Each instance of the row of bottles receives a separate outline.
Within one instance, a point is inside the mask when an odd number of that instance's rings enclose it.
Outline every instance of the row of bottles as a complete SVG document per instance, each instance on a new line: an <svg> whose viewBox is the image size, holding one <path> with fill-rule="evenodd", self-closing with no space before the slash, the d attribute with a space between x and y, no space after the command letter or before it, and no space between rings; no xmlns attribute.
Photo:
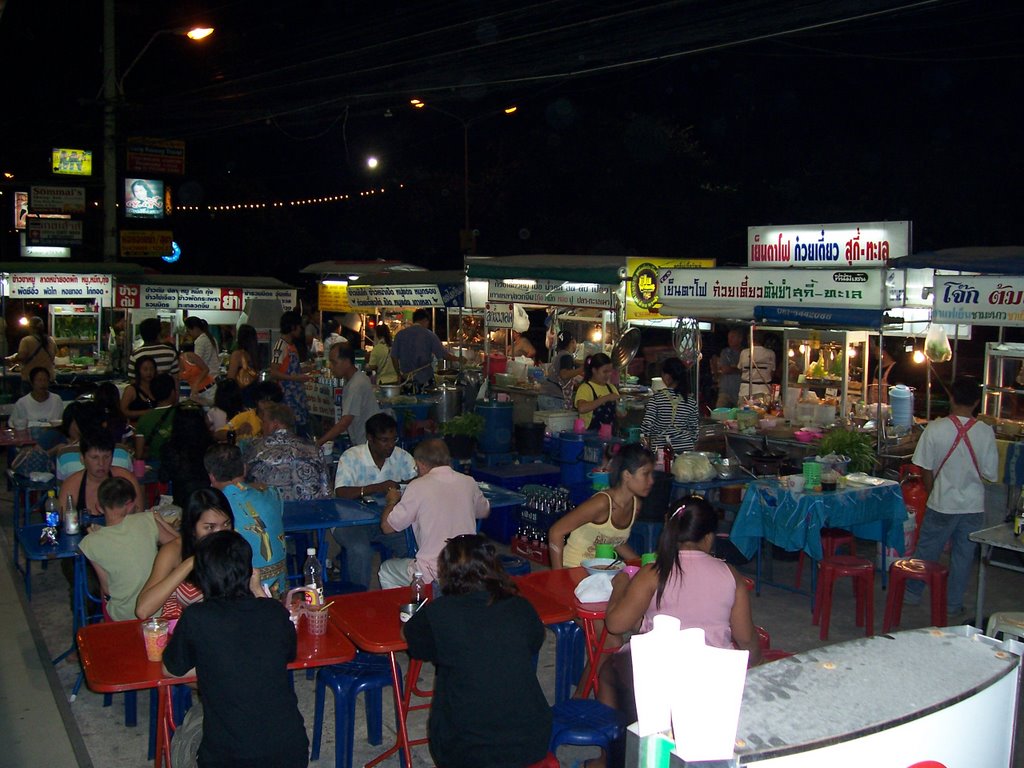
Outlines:
<svg viewBox="0 0 1024 768"><path fill-rule="evenodd" d="M43 510L44 516L44 528L42 532L41 539L45 542L55 543L61 531L68 535L75 535L80 533L81 529L79 512L75 507L73 497L68 493L63 512L61 510L54 490L49 490L46 497Z"/></svg>
<svg viewBox="0 0 1024 768"><path fill-rule="evenodd" d="M525 492L526 499L523 511L558 516L562 515L572 508L568 489L561 487L534 486ZM524 515L520 518L536 523L537 517L528 518Z"/></svg>

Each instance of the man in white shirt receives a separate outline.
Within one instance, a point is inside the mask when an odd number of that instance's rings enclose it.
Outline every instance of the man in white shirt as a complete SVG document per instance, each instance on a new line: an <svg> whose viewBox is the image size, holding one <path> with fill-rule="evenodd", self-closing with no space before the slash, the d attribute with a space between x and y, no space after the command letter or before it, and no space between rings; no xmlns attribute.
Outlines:
<svg viewBox="0 0 1024 768"><path fill-rule="evenodd" d="M46 368L39 366L30 371L29 378L31 391L16 401L9 416L9 423L12 428L21 430L33 426L49 425L62 420L64 402L59 396L49 391L50 373Z"/></svg>
<svg viewBox="0 0 1024 768"><path fill-rule="evenodd" d="M372 416L380 412L372 384L368 376L355 366L355 352L345 345L337 344L332 346L329 355L329 361L332 374L344 380L342 399L342 418L316 441L319 446L334 439L347 432L352 446L364 444L366 440L365 422Z"/></svg>
<svg viewBox="0 0 1024 768"><path fill-rule="evenodd" d="M998 475L998 454L993 430L990 426L973 418L973 414L980 401L981 390L976 380L960 377L950 387L952 398L950 416L930 422L916 446L913 462L924 470L924 481L928 496L926 513L921 526L914 558L938 562L947 541L951 541L950 572L947 593L949 623L956 624L964 610L963 600L976 546L969 538L969 534L979 530L984 523L984 480L995 481ZM905 600L911 604L920 602L924 584L912 580L907 586Z"/></svg>
<svg viewBox="0 0 1024 768"><path fill-rule="evenodd" d="M344 452L338 462L335 483L335 495L341 498L356 499L375 494L385 493L416 477L416 465L411 455L397 446L397 423L390 415L379 413L368 419L365 425L367 441ZM404 557L408 551L404 534L385 534L376 525L337 527L332 532L335 539L346 551L348 578L352 582L369 586L372 577L373 543L383 544L393 556Z"/></svg>
<svg viewBox="0 0 1024 768"><path fill-rule="evenodd" d="M755 394L770 392L770 387L776 366L775 353L764 346L762 332L754 332L754 346L740 351L737 365L740 373L740 381L739 398L748 397Z"/></svg>

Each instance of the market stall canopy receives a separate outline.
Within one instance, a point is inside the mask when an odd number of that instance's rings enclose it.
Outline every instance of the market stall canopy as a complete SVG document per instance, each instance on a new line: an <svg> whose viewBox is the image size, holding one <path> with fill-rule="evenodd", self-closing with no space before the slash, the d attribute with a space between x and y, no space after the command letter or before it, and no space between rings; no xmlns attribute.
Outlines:
<svg viewBox="0 0 1024 768"><path fill-rule="evenodd" d="M1024 246L1001 246L999 247L964 247L917 253L889 261L892 268L933 269L993 274L1024 274Z"/></svg>
<svg viewBox="0 0 1024 768"><path fill-rule="evenodd" d="M398 261L376 259L378 260L334 260L318 262L309 265L300 270L301 273L328 276L334 275L347 277L353 275L361 276L386 271L426 271L423 267Z"/></svg>
<svg viewBox="0 0 1024 768"><path fill-rule="evenodd" d="M498 280L537 279L582 283L595 283L605 285L617 285L625 278L626 256L564 255L533 254L501 257L466 257L467 275L471 280L494 279Z"/></svg>

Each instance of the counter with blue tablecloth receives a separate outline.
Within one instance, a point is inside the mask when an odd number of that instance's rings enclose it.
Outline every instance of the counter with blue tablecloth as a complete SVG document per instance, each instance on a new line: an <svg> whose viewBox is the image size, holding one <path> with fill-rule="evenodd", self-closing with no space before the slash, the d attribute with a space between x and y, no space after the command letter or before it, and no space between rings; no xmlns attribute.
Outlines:
<svg viewBox="0 0 1024 768"><path fill-rule="evenodd" d="M747 558L755 556L761 539L766 539L788 551L802 550L817 561L823 557L820 536L822 528L833 527L851 530L857 537L884 541L886 545L902 553L904 544L903 525L907 517L900 486L890 480L876 487L850 485L843 490L794 494L774 480L752 482L748 487L730 534L730 540Z"/></svg>

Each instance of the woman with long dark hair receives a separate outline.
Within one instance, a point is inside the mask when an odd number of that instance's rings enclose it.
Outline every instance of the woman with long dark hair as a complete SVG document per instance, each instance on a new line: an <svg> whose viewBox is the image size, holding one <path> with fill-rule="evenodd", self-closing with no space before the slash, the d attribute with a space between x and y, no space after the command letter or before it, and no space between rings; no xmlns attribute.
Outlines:
<svg viewBox="0 0 1024 768"><path fill-rule="evenodd" d="M574 403L589 430L596 431L603 425L608 424L614 428L616 417L616 405L620 396L618 390L610 381L614 369L610 358L605 353L598 353L587 358L584 368L584 378L576 392Z"/></svg>
<svg viewBox="0 0 1024 768"><path fill-rule="evenodd" d="M161 482L173 482L173 496L175 505L183 508L194 490L209 487L209 477L204 465L205 452L213 442L202 408L189 402L176 407L173 417L171 433L161 448L158 474Z"/></svg>
<svg viewBox="0 0 1024 768"><path fill-rule="evenodd" d="M158 613L164 618L171 619L179 618L184 608L203 599L203 594L195 583L193 570L196 545L205 536L221 530L234 530L234 515L229 503L220 490L210 488L193 491L183 509L179 538L161 547L156 556L150 576L139 595L135 611L138 618L147 618Z"/></svg>
<svg viewBox="0 0 1024 768"><path fill-rule="evenodd" d="M208 322L196 316L191 316L185 320L186 334L192 339L194 346L194 353L202 359L211 375L215 377L220 373L220 360L217 341L210 332Z"/></svg>
<svg viewBox="0 0 1024 768"><path fill-rule="evenodd" d="M121 411L133 424L149 411L156 407L157 401L151 390L151 384L157 373L158 368L155 359L150 356L144 356L137 359L135 363L135 379L133 383L128 384L122 394L121 401Z"/></svg>
<svg viewBox="0 0 1024 768"><path fill-rule="evenodd" d="M243 324L238 327L234 348L229 359L226 375L227 379L236 381L242 389L246 388L256 381L259 367L258 339L254 326Z"/></svg>
<svg viewBox="0 0 1024 768"><path fill-rule="evenodd" d="M427 604L413 615L403 629L411 657L435 663L437 677L428 726L430 752L435 762L448 768L521 768L545 758L551 730L551 713L537 679L533 658L543 644L545 630L534 608L524 599L503 569L495 549L482 535L466 534L450 539L438 558L438 576L444 598Z"/></svg>
<svg viewBox="0 0 1024 768"><path fill-rule="evenodd" d="M669 444L676 453L692 450L696 443L698 427L697 403L691 392L689 374L681 361L677 357L664 361L662 368L662 378L666 386L652 395L648 400L641 426L642 434L648 438L648 445L654 450Z"/></svg>
<svg viewBox="0 0 1024 768"><path fill-rule="evenodd" d="M398 383L399 379L391 355L392 339L390 330L385 323L379 322L374 330L375 341L366 365L367 372L376 372L376 384L389 384Z"/></svg>

